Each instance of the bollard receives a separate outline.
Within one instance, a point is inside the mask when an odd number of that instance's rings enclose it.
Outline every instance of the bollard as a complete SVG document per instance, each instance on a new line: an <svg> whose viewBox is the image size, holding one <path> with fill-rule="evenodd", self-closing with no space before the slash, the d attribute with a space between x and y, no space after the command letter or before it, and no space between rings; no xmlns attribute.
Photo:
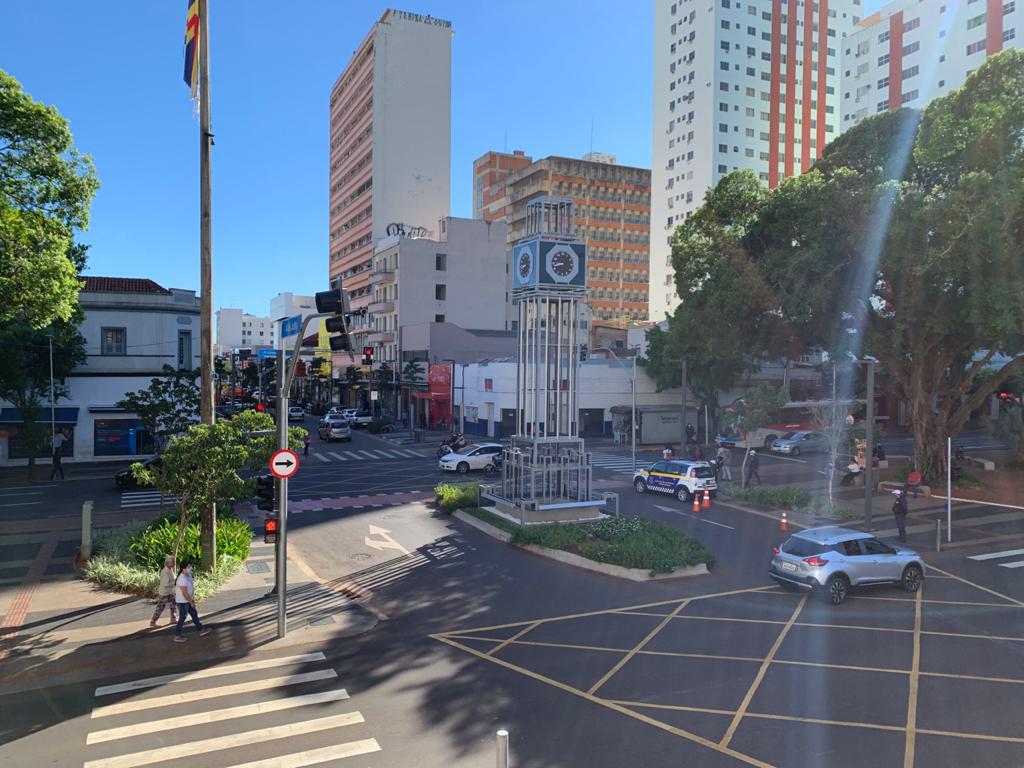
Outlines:
<svg viewBox="0 0 1024 768"><path fill-rule="evenodd" d="M941 519L936 519L936 529L935 552L941 552L941 535L942 523Z"/></svg>
<svg viewBox="0 0 1024 768"><path fill-rule="evenodd" d="M91 557L91 527L93 507L93 500L86 500L82 506L82 540L80 550L80 559L84 561Z"/></svg>
<svg viewBox="0 0 1024 768"><path fill-rule="evenodd" d="M497 763L496 761L497 768L509 768L509 732L505 729L497 730Z"/></svg>

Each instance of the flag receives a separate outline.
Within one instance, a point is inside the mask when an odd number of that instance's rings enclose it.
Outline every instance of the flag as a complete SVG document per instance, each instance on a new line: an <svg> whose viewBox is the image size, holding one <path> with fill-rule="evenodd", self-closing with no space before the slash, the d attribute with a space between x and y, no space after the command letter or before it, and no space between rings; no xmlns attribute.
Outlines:
<svg viewBox="0 0 1024 768"><path fill-rule="evenodd" d="M198 0L188 0L185 35L184 81L191 88L191 95L193 99L198 99L198 59L199 27Z"/></svg>

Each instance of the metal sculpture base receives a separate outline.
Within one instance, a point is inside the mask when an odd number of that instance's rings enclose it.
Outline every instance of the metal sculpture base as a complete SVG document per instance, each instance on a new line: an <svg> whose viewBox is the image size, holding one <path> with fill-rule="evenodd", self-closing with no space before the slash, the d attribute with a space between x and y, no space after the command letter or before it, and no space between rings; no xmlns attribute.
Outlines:
<svg viewBox="0 0 1024 768"><path fill-rule="evenodd" d="M499 511L517 520L523 525L553 522L576 522L601 518L606 501L592 497L592 467L582 439L562 436L533 438L516 436L504 451L501 484L491 489L484 495L492 501Z"/></svg>

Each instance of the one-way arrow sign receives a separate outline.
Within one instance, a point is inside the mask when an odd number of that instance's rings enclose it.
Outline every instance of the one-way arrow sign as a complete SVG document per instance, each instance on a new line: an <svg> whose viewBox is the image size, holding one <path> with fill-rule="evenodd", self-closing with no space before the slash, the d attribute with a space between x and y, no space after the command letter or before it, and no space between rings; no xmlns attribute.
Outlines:
<svg viewBox="0 0 1024 768"><path fill-rule="evenodd" d="M289 478L297 472L299 464L298 455L294 452L287 449L277 451L273 454L270 460L269 465L270 470L273 475L281 479Z"/></svg>

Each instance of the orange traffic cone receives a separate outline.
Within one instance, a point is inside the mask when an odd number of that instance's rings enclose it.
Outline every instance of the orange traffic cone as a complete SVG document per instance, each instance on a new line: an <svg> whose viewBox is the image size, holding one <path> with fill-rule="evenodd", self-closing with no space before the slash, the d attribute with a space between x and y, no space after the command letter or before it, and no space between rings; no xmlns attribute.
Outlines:
<svg viewBox="0 0 1024 768"><path fill-rule="evenodd" d="M705 510L711 507L710 495L709 491L705 489L703 497L702 506Z"/></svg>
<svg viewBox="0 0 1024 768"><path fill-rule="evenodd" d="M692 511L695 513L699 513L700 509L700 498L698 493L695 490L692 494L693 503L692 506Z"/></svg>
<svg viewBox="0 0 1024 768"><path fill-rule="evenodd" d="M784 532L788 532L788 524L787 515L786 511L783 510L779 525L779 530Z"/></svg>

